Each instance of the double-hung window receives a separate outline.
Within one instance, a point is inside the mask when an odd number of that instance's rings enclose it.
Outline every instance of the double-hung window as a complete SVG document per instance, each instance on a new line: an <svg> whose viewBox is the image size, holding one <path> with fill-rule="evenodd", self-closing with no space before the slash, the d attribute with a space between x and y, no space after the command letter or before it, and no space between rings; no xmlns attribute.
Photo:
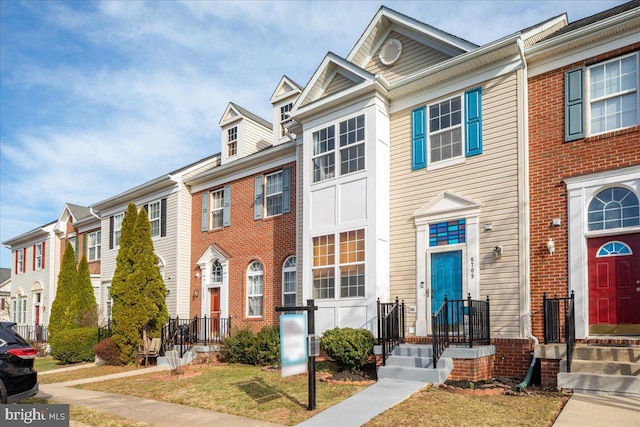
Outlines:
<svg viewBox="0 0 640 427"><path fill-rule="evenodd" d="M267 217L281 214L283 205L283 171L277 171L279 172L272 173L265 176L265 193L266 215Z"/></svg>
<svg viewBox="0 0 640 427"><path fill-rule="evenodd" d="M24 272L24 265L25 259L24 261L24 256L25 250L21 249L17 251L17 272L21 273Z"/></svg>
<svg viewBox="0 0 640 427"><path fill-rule="evenodd" d="M223 227L223 189L218 190L211 192L211 229Z"/></svg>
<svg viewBox="0 0 640 427"><path fill-rule="evenodd" d="M124 218L124 213L120 213L118 214L113 216L113 236L114 246L118 246L120 242L121 234L122 222Z"/></svg>
<svg viewBox="0 0 640 427"><path fill-rule="evenodd" d="M364 115L360 115L319 130L312 133L313 145L312 161L313 165L313 182L317 182L336 177L336 162L340 164L339 174L344 175L365 169L365 120ZM336 153L335 141L336 127L339 139L339 148Z"/></svg>
<svg viewBox="0 0 640 427"><path fill-rule="evenodd" d="M91 261L99 260L101 257L101 231L97 231L89 233L88 238L88 254L89 252L88 260Z"/></svg>
<svg viewBox="0 0 640 427"><path fill-rule="evenodd" d="M42 260L43 254L43 245L44 244L40 243L35 245L35 269L39 269L43 268Z"/></svg>
<svg viewBox="0 0 640 427"><path fill-rule="evenodd" d="M235 156L237 153L238 127L237 129L237 126L229 129L228 128L227 155L229 157Z"/></svg>
<svg viewBox="0 0 640 427"><path fill-rule="evenodd" d="M285 128L286 125L291 122L290 114L289 114L292 109L293 105L293 103L289 103L280 107L280 136L283 137L286 135Z"/></svg>
<svg viewBox="0 0 640 427"><path fill-rule="evenodd" d="M297 285L296 278L296 256L289 256L285 261L283 265L283 304L285 307L290 306L296 306L296 289Z"/></svg>
<svg viewBox="0 0 640 427"><path fill-rule="evenodd" d="M259 261L253 261L249 267L247 275L247 313L248 317L261 317L263 313L263 298L264 276L264 271L262 265Z"/></svg>
<svg viewBox="0 0 640 427"><path fill-rule="evenodd" d="M153 202L148 205L148 217L150 222L151 228L151 237L157 237L161 235L161 203L158 199L158 201Z"/></svg>
<svg viewBox="0 0 640 427"><path fill-rule="evenodd" d="M341 232L339 233L313 237L313 262L312 271L313 295L314 299L334 299L336 295L336 283L335 278L339 277L340 290L339 298L365 297L365 234L364 229ZM336 237L340 240L336 248Z"/></svg>
<svg viewBox="0 0 640 427"><path fill-rule="evenodd" d="M434 163L460 157L462 156L462 115L461 96L457 96L429 106L429 148L430 162Z"/></svg>
<svg viewBox="0 0 640 427"><path fill-rule="evenodd" d="M638 125L638 53L599 64L588 67L589 79L590 131L591 135Z"/></svg>

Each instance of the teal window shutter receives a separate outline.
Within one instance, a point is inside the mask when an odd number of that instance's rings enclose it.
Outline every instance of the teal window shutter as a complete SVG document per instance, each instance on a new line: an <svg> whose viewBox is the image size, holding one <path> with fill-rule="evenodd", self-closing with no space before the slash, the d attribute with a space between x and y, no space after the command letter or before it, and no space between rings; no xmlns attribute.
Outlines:
<svg viewBox="0 0 640 427"><path fill-rule="evenodd" d="M426 107L422 107L412 111L412 170L418 170L416 169L426 168L427 160L426 133Z"/></svg>
<svg viewBox="0 0 640 427"><path fill-rule="evenodd" d="M231 194L231 187L227 185L223 189L223 227L230 226L230 216Z"/></svg>
<svg viewBox="0 0 640 427"><path fill-rule="evenodd" d="M585 137L584 112L584 87L583 83L584 69L579 68L565 72L565 141L571 141L583 138Z"/></svg>
<svg viewBox="0 0 640 427"><path fill-rule="evenodd" d="M291 212L291 177L292 167L287 167L283 169L283 196L282 194L283 201L283 207L282 212L287 213Z"/></svg>
<svg viewBox="0 0 640 427"><path fill-rule="evenodd" d="M209 225L208 209L209 207L209 192L204 192L202 195L202 206L201 227L201 231L208 231Z"/></svg>
<svg viewBox="0 0 640 427"><path fill-rule="evenodd" d="M482 91L481 87L479 87L465 92L465 133L466 137L465 148L465 156L468 157L481 154L482 152L482 122L481 118L482 114L481 110L482 104Z"/></svg>
<svg viewBox="0 0 640 427"><path fill-rule="evenodd" d="M262 191L262 176L255 176L254 195L254 220L262 219L263 212Z"/></svg>

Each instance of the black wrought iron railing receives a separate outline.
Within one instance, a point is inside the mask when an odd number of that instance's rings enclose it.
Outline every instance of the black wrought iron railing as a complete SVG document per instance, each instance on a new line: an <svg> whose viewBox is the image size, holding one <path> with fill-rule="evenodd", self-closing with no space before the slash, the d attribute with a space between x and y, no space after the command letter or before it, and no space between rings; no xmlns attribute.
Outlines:
<svg viewBox="0 0 640 427"><path fill-rule="evenodd" d="M574 298L574 291L572 291L569 297L558 297L548 298L544 292L543 297L543 308L544 344L559 343L566 343L567 372L570 372L573 353L575 345L575 321Z"/></svg>
<svg viewBox="0 0 640 427"><path fill-rule="evenodd" d="M567 368L567 372L571 372L571 366L573 353L575 346L575 318L574 299L574 295L573 291L572 291L569 303L569 306L565 315L565 326L566 346Z"/></svg>
<svg viewBox="0 0 640 427"><path fill-rule="evenodd" d="M400 302L397 296L395 302L387 303L381 303L378 298L377 305L378 333L378 343L382 348L382 358L384 363L395 347L405 340L405 308L404 301Z"/></svg>
<svg viewBox="0 0 640 427"><path fill-rule="evenodd" d="M14 325L13 327L14 331L20 335L21 337L30 342L35 344L38 343L44 343L48 341L48 327L41 325Z"/></svg>
<svg viewBox="0 0 640 427"><path fill-rule="evenodd" d="M205 345L209 345L222 342L226 337L230 336L231 328L231 317L225 318L197 317L197 316L192 319L181 319L178 317L169 320L162 330L162 338L161 353L173 350L177 351L181 357L190 350L197 344Z"/></svg>
<svg viewBox="0 0 640 427"><path fill-rule="evenodd" d="M99 326L97 331L98 335L98 342L108 338L111 338L112 334L112 320L113 319L109 318L104 326Z"/></svg>
<svg viewBox="0 0 640 427"><path fill-rule="evenodd" d="M476 345L490 345L490 305L488 295L485 301L472 299L470 293L466 299L456 300L450 300L445 296L443 304L437 312L432 315L433 351L434 368L437 368L437 362L446 348L453 344L472 347Z"/></svg>

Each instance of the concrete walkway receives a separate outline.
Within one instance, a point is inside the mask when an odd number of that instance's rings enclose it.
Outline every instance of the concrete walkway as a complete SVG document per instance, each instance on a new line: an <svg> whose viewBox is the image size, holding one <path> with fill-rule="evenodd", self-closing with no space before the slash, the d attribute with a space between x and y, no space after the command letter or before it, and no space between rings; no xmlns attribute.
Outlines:
<svg viewBox="0 0 640 427"><path fill-rule="evenodd" d="M355 427L360 426L381 413L401 402L428 384L423 382L400 380L384 378L360 392L297 425L303 427L324 427L329 426L338 427Z"/></svg>
<svg viewBox="0 0 640 427"><path fill-rule="evenodd" d="M40 392L36 397L54 400L56 402L86 407L94 410L106 412L138 422L144 422L154 426L174 426L186 425L192 427L217 425L215 426L252 427L277 427L278 425L258 420L175 404L123 395L71 388L76 385L118 378L124 378L156 372L166 371L167 367L154 367L91 378L58 383L40 385ZM80 427L80 423L71 424Z"/></svg>
<svg viewBox="0 0 640 427"><path fill-rule="evenodd" d="M555 427L572 427L576 426L587 427L634 426L640 426L640 398L636 397L627 397L608 395L582 394L576 393L572 395L553 425Z"/></svg>

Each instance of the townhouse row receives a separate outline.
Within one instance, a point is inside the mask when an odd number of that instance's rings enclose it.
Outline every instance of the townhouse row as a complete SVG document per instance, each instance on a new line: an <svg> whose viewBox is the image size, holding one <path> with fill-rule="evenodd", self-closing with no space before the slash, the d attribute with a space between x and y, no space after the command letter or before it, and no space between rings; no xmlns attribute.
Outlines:
<svg viewBox="0 0 640 427"><path fill-rule="evenodd" d="M304 88L284 75L272 95L272 123L230 102L221 119L221 152L88 207L67 204L58 220L3 243L11 247L14 265L11 288L14 321L23 324L47 324L64 244L70 240L79 254L89 257L95 294L104 320L110 316L109 291L124 210L131 201L148 211L158 261L167 287L167 303L171 317L209 316L234 319L234 325L254 328L277 323L275 306L303 304L312 297L318 306L315 326L320 332L336 326L366 328L376 333L376 302L400 298L407 304L406 335L417 338L431 336L431 317L447 298L490 299L492 344L496 345L496 376L523 376L530 360L530 352L543 327L542 296L575 296L577 338L617 334L640 334L640 126L639 56L640 1L633 1L572 23L562 14L481 47L385 7L380 8L345 59L328 52Z"/></svg>

